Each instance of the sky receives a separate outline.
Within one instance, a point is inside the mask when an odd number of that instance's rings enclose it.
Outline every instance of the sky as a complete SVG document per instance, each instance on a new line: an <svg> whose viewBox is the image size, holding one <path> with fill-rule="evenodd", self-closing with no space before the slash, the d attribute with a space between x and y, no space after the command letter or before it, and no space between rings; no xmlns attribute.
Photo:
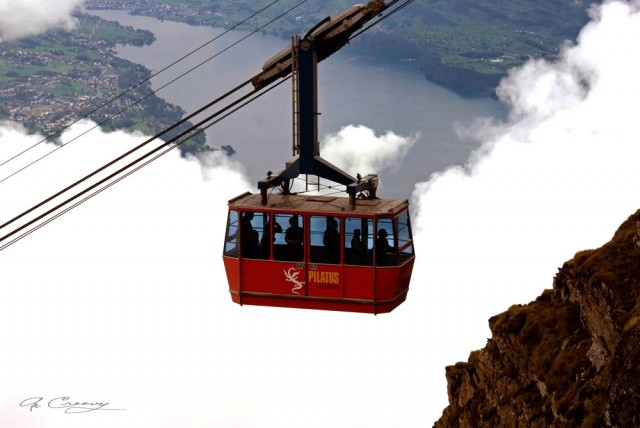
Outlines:
<svg viewBox="0 0 640 428"><path fill-rule="evenodd" d="M575 45L566 45L556 62L533 61L511 72L497 90L510 113L504 122L483 117L458 129L482 143L464 165L452 166L417 182L411 200L417 260L407 301L391 313L377 316L234 305L229 296L221 258L227 199L252 188L240 164L214 153L202 163L172 152L8 248L0 252L0 336L4 349L0 357L0 427L216 426L233 427L426 426L438 418L447 403L445 366L466 360L470 351L483 347L490 335L487 319L514 304L526 304L552 285L554 274L575 252L604 245L626 218L637 210L640 191L637 104L640 94L640 2L613 2L591 10L592 21L583 29ZM144 139L142 135L94 132L0 184L0 220L5 220ZM395 135L371 125L344 126L322 144L332 148L322 155L339 166L354 164L352 152L367 137L371 144L395 144L396 149L369 161L382 169L391 165L428 135ZM39 136L27 136L18 124L0 124L0 161L39 141ZM46 401L65 396L70 401L109 402L103 411L72 415L46 407ZM0 168L1 177L52 148L43 144ZM63 142L92 124L83 121L63 136ZM42 398L40 407L19 406L25 400Z"/></svg>

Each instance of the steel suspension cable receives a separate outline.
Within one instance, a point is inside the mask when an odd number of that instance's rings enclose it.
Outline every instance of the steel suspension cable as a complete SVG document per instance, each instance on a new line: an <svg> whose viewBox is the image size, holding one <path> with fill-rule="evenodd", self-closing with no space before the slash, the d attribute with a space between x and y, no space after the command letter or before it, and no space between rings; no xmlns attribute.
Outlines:
<svg viewBox="0 0 640 428"><path fill-rule="evenodd" d="M216 99L197 110L159 133L151 137L132 149L114 159L96 170L80 179L46 199L6 222L0 226L0 230L25 216L47 203L99 173L110 166L130 155L136 151L170 131L183 124L190 119L206 110L239 90L251 82L251 78Z"/></svg>
<svg viewBox="0 0 640 428"><path fill-rule="evenodd" d="M151 151L106 177L54 207L8 234L0 238L0 243L30 226L87 193L115 177L117 178L58 213L0 246L1 251L73 209L136 172L165 154L175 149L185 142L202 132L207 128L219 122L245 106L266 94L290 78L286 78L267 88L255 90L222 109L214 113L192 127ZM158 154L119 177L117 176L139 162L155 153L166 146L164 151ZM225 112L222 117L204 127L200 126ZM247 101L246 100L257 93L257 95ZM232 109L231 108L243 102L241 105ZM177 142L174 146L170 145Z"/></svg>
<svg viewBox="0 0 640 428"><path fill-rule="evenodd" d="M349 39L350 41L367 31L389 17L393 15L410 4L416 0L406 0L406 1L393 10L388 13L361 30L352 35ZM388 4L386 8L387 9L391 7L400 0L394 0Z"/></svg>
<svg viewBox="0 0 640 428"><path fill-rule="evenodd" d="M197 129L261 91L255 88L253 91L236 100L152 150L59 204L0 238L0 242L4 241L65 206L99 186L114 178L116 179L95 192L22 234L0 247L0 251L45 225L116 183L127 177L166 153L174 149L203 131ZM0 226L1 229L23 217L90 178L154 140L185 122L248 84L253 78L243 83L190 115L129 151L57 193ZM354 35L348 40L351 40L408 5L415 0L408 0L388 14ZM269 87L255 97L230 112L215 122L216 123L283 83L288 79L283 79L278 83ZM177 140L178 143L128 172L118 179L116 177L168 145L175 143ZM308 0L304 0L284 13L286 14ZM213 123L206 125L205 129L213 125ZM390 5L394 4L399 0L394 0Z"/></svg>
<svg viewBox="0 0 640 428"><path fill-rule="evenodd" d="M263 12L281 0L274 0L274 1L241 21L238 22L231 27L215 37L184 55L150 76L129 88L85 114L79 118L57 130L31 146L16 154L4 161L0 162L0 166L2 166L34 148L40 144L53 138L80 121L87 118L92 114L112 103L128 93L139 87L172 67L215 41ZM98 125L101 125L126 110L125 108ZM153 91L141 100L145 99L166 86L166 85L155 91ZM141 101L139 99L134 105Z"/></svg>
<svg viewBox="0 0 640 428"><path fill-rule="evenodd" d="M116 113L112 115L65 143L60 145L51 151L1 179L0 184L50 155L93 130L109 121L180 79L246 39L254 34L308 1L304 0L289 9L226 48L212 56L178 76L159 88L153 91ZM281 0L274 0L274 1L217 36L161 69L161 70L128 89L76 120L55 132L50 134L43 139L6 160L0 163L1 167L42 143L61 133L73 125L130 92L188 57L211 43L264 11ZM408 0L396 9L350 37L349 41L353 39L414 1L415 0ZM393 0L387 6L387 8L391 7L400 0Z"/></svg>
<svg viewBox="0 0 640 428"><path fill-rule="evenodd" d="M303 0L289 9L279 15L225 48L178 76L159 88L151 92L137 101L93 126L70 140L38 158L7 176L0 180L0 184L19 173L28 168L88 133L141 102L147 98L177 81L203 65L214 59L218 56L234 47L292 11L310 0ZM39 142L31 147L33 149Z"/></svg>
<svg viewBox="0 0 640 428"><path fill-rule="evenodd" d="M11 232L0 238L0 243L41 220L94 189L98 189L66 208L2 245L0 245L0 251L10 246L58 218L136 172L179 146L202 132L209 127L214 125L284 83L288 78L266 88L255 90L209 116L187 130L123 167L66 200ZM165 150L131 170L125 173L126 170L162 149L163 147ZM204 127L202 125L225 112L226 114ZM113 178L116 178L112 182L106 183ZM256 94L253 98L247 99ZM106 184L99 188L102 184Z"/></svg>
<svg viewBox="0 0 640 428"><path fill-rule="evenodd" d="M259 27L204 61L193 67L156 90L150 93L118 112L73 138L69 141L59 146L54 149L0 180L0 184L6 180L12 177L52 154L62 148L73 142L127 110L141 102L145 99L168 86L178 80L240 43L297 8L309 0L303 0L271 20ZM45 139L22 152L23 153L46 140Z"/></svg>

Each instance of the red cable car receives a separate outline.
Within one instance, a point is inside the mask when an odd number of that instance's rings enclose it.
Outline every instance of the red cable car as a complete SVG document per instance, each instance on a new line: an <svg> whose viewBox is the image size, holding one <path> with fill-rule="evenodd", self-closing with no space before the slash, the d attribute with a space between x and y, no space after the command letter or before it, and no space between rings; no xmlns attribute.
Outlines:
<svg viewBox="0 0 640 428"><path fill-rule="evenodd" d="M407 201L375 199L358 201L355 207L350 207L348 197L272 194L267 205L262 205L260 195L247 193L229 201L229 212L224 251L224 262L233 301L240 304L260 305L373 313L383 313L391 311L405 300L415 259Z"/></svg>
<svg viewBox="0 0 640 428"><path fill-rule="evenodd" d="M284 50L265 62L262 72L252 80L255 87L260 88L291 73L293 78L294 112L293 153L300 156L280 173L268 173L266 178L258 183L260 194L245 193L229 201L229 210L223 255L232 301L242 304L371 313L375 314L389 312L406 299L415 258L407 200L386 200L375 197L379 178L375 175L353 177L320 157L317 133L317 96L316 77L318 60L327 57L348 42L350 35L386 7L383 1L375 0L366 5L355 5L333 19L324 19L303 37L295 36L290 50ZM301 174L314 175L346 186L347 197L292 194L290 182ZM267 191L280 188L281 193Z"/></svg>

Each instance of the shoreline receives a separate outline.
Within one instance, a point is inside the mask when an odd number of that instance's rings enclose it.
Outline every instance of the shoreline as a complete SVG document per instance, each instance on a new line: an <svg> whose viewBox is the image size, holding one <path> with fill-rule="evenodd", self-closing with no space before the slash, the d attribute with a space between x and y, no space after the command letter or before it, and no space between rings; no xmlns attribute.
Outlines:
<svg viewBox="0 0 640 428"><path fill-rule="evenodd" d="M396 62L417 61L420 72L426 80L453 92L466 99L490 98L496 99L495 92L498 82L507 74L486 74L467 68L451 67L443 63L438 55L423 55L411 50L395 50L396 54L388 55L380 55L380 42L384 45L388 44L390 40L377 40L381 36L375 35L368 39L364 39L360 44L352 46L352 55L359 56L365 61L372 64L388 64L389 60ZM85 11L116 11L125 12L132 16L150 17L158 20L180 23L196 27L204 27L227 30L226 26L220 26L207 23L201 23L179 16L167 16L147 10L143 11L134 7L122 7L103 7L87 6ZM281 31L272 31L264 29L260 31L262 34L285 38L289 36ZM233 31L251 31L252 29L240 26Z"/></svg>

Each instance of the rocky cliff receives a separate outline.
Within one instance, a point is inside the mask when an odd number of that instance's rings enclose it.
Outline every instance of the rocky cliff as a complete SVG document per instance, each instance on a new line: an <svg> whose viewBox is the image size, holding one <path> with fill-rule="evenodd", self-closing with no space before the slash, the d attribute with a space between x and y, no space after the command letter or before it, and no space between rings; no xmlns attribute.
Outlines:
<svg viewBox="0 0 640 428"><path fill-rule="evenodd" d="M446 367L449 403L435 427L639 427L640 420L640 210L622 224L610 242L599 249L580 252L562 266L554 279L553 288L546 290L534 301L526 305L516 305L489 320L492 336L484 349L470 353L469 361Z"/></svg>

